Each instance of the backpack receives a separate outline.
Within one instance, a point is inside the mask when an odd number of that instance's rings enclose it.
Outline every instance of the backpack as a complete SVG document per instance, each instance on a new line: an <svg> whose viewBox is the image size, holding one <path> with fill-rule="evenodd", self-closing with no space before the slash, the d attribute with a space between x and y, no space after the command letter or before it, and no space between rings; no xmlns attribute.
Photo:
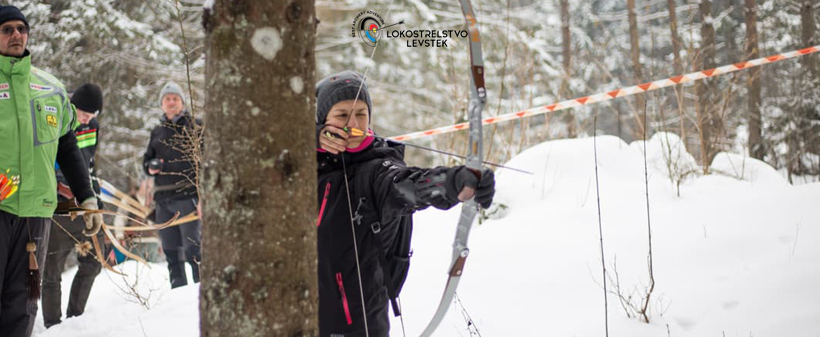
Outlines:
<svg viewBox="0 0 820 337"><path fill-rule="evenodd" d="M373 235L374 251L379 253L378 259L384 274L388 296L395 316L401 316L401 311L397 300L408 275L412 253L411 242L413 226L412 215L406 215L393 220L397 222L397 227L395 239L390 247L385 250L383 242L387 239L381 231L381 222L386 219L379 219L369 224L365 224ZM371 179L377 167L381 166L387 161L382 158L369 161L362 165L362 169L357 172L355 186L371 186ZM371 187L356 194L357 200L362 203L362 197L366 200L374 200Z"/></svg>
<svg viewBox="0 0 820 337"><path fill-rule="evenodd" d="M412 251L410 246L413 226L412 219L412 215L400 217L395 241L389 251L379 255L382 268L385 272L388 295L393 308L394 316L401 316L401 311L397 300L408 275ZM380 238L380 231L374 235ZM381 239L376 241L383 241Z"/></svg>

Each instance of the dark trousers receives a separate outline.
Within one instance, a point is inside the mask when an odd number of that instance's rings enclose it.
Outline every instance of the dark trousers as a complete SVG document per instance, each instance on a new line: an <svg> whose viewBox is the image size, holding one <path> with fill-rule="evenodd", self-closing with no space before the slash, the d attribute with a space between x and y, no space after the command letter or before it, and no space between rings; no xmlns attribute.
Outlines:
<svg viewBox="0 0 820 337"><path fill-rule="evenodd" d="M29 301L29 255L26 249L26 244L31 241L35 242L37 247L36 256L40 269L44 265L49 234L46 228L50 219L44 218L22 218L0 210L0 334L4 337L26 337L31 336L38 307L37 300Z"/></svg>
<svg viewBox="0 0 820 337"><path fill-rule="evenodd" d="M43 273L42 300L44 324L47 328L61 322L61 276L64 270L66 259L74 248L77 239L81 242L92 242L91 238L84 236L81 232L85 225L81 216L72 221L69 217L54 217L58 224L51 225L47 256ZM73 279L66 315L67 318L82 315L84 311L90 292L96 277L100 272L102 267L95 257L96 252L93 248L85 257L78 254L78 270ZM98 236L100 244L104 243L102 236Z"/></svg>
<svg viewBox="0 0 820 337"><path fill-rule="evenodd" d="M199 283L199 263L201 259L200 251L201 233L200 220L183 224L159 230L163 250L166 256L170 277L171 287L174 288L187 285L187 279L184 262L188 261L192 268L192 276L195 283ZM158 224L168 221L178 212L180 217L184 216L196 211L197 198L186 198L161 201L156 202L156 219Z"/></svg>

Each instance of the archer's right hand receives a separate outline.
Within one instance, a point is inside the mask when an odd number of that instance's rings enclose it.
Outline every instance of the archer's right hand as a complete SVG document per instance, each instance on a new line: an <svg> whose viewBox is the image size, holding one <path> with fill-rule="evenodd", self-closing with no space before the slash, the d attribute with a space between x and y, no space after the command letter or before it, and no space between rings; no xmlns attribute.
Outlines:
<svg viewBox="0 0 820 337"><path fill-rule="evenodd" d="M348 136L347 132L340 128L330 125L326 125L320 130L319 137L319 142L320 148L333 154L338 154L345 151L348 144L347 140Z"/></svg>

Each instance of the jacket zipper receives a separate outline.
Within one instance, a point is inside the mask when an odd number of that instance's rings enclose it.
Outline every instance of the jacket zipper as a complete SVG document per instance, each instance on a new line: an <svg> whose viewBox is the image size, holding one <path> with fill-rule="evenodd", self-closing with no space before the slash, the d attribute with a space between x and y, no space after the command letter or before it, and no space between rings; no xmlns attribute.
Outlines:
<svg viewBox="0 0 820 337"><path fill-rule="evenodd" d="M330 189L331 185L329 181L326 185L326 186L321 206L317 220L317 227L320 226L323 215L326 205L330 191Z"/></svg>
<svg viewBox="0 0 820 337"><path fill-rule="evenodd" d="M352 318L350 313L348 301L344 287L343 282L342 275L340 272L336 274L336 280L340 291L342 296L342 301L344 309L347 322L348 325L352 325Z"/></svg>
<svg viewBox="0 0 820 337"><path fill-rule="evenodd" d="M17 106L16 95L14 88L14 67L18 60L13 58L10 62L9 77L8 81L9 85L9 90L11 97L12 102L16 112L15 117L19 119L19 107ZM22 141L19 141L18 144L19 153L18 160L18 169L22 178L23 166L23 160ZM23 198L18 195L17 202L17 209L18 211L22 209L22 204ZM23 134L19 120L16 124L17 124L18 130L18 136L22 138L22 134ZM32 144L33 142L34 133L32 133ZM23 185L18 187L22 190ZM34 129L33 132L37 132Z"/></svg>

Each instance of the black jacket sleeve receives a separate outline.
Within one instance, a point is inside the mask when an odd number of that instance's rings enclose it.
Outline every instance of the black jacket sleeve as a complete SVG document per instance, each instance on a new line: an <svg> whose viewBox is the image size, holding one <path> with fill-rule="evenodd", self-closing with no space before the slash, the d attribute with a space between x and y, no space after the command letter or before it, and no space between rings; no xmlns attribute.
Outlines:
<svg viewBox="0 0 820 337"><path fill-rule="evenodd" d="M76 137L73 131L70 131L63 136L59 138L57 156L56 160L70 188L79 203L95 195L91 187L91 182L87 165L85 159L77 146L77 142Z"/></svg>
<svg viewBox="0 0 820 337"><path fill-rule="evenodd" d="M389 163L376 169L373 186L376 197L377 208L381 209L383 218L408 215L431 206L444 210L449 209L459 203L458 196L455 186L454 177L458 170L463 169L464 166L427 168L409 167L404 167L402 163Z"/></svg>
<svg viewBox="0 0 820 337"><path fill-rule="evenodd" d="M90 127L96 135L96 140L94 144L80 149L92 177L92 188L96 195L101 195L101 188L99 183L96 178L97 177L96 164L96 154L100 139L100 128L96 117L89 122ZM99 208L102 209L102 201L99 199Z"/></svg>
<svg viewBox="0 0 820 337"><path fill-rule="evenodd" d="M150 176L151 174L149 173L148 166L149 161L157 157L156 149L154 147L154 141L156 132L152 131L143 160L143 167L145 174Z"/></svg>
<svg viewBox="0 0 820 337"><path fill-rule="evenodd" d="M89 122L90 129L94 130L96 134L96 141L94 145L87 146L80 149L86 163L88 163L88 168L93 171L95 165L96 157L96 151L99 143L100 137L99 123L97 122L96 117Z"/></svg>

